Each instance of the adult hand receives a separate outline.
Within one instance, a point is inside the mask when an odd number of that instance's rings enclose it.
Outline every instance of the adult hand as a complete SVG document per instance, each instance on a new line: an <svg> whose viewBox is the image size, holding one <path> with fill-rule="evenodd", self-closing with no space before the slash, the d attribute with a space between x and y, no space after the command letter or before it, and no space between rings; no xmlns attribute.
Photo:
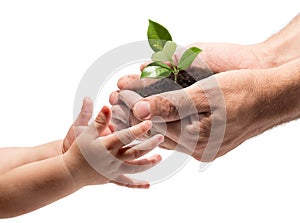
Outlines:
<svg viewBox="0 0 300 223"><path fill-rule="evenodd" d="M277 33L269 38L265 41L257 44L249 45L243 45L223 43L197 43L189 46L197 46L203 50L194 62L191 67L191 71L196 71L197 75L199 71L211 71L211 73L218 73L231 70L250 69L263 69L275 67L282 65L298 58L300 55L299 32L300 28L300 14L298 14L289 24ZM148 81L137 81L139 75L128 75L120 79L118 83L119 89L131 89L144 87L149 84ZM176 53L174 59L178 61L182 54L182 51ZM145 64L142 64L141 69L145 68ZM206 72L204 76L206 76Z"/></svg>
<svg viewBox="0 0 300 223"><path fill-rule="evenodd" d="M260 70L246 70L223 72L201 81L185 89L159 94L145 98L141 98L131 91L120 91L114 101L123 101L126 106L132 109L134 119L129 120L129 124L138 120L153 120L154 124L154 131L165 134L166 140L161 146L168 149L175 149L190 154L198 160L205 161L211 161L233 149L246 140L276 125L299 117L299 109L300 104L299 100L300 82L300 60L297 59L282 66L275 68ZM123 120L128 118L128 111L115 107L116 116L119 121L126 124ZM289 104L287 104L287 98L289 98Z"/></svg>
<svg viewBox="0 0 300 223"><path fill-rule="evenodd" d="M224 141L216 157L226 153L248 138L276 125L292 119L300 115L293 109L299 105L299 80L295 73L299 70L299 37L300 15L297 15L285 28L262 43L246 46L233 44L211 43L205 43L193 44L204 50L200 55L204 63L199 60L192 64L192 70L205 70L209 69L214 73L224 72L214 76L220 87L215 88L205 81L201 81L186 89L162 94L146 98L149 104L145 103L141 106L134 105L140 98L132 92L130 97L120 91L113 92L110 97L110 103L114 105L112 109L116 115L113 121L122 128L139 121L136 117L152 118L155 114L168 120L165 128L168 134L164 146L171 149L178 143L178 132L176 137L175 126L179 126L176 122L178 118L172 102L181 108L185 104L182 95L187 94L189 101L193 102L199 112L198 117L199 121L193 121L199 124L198 131L203 134L207 134L210 125L218 109L211 110L211 108L222 108L219 104L220 100L214 100L215 89L221 89L226 107L226 129ZM118 86L120 90L141 88L151 84L153 80L139 80L139 75L128 75L119 79ZM200 140L187 140L187 142L197 142L196 150L191 154L197 159L206 160L215 159L211 156L204 157L199 144ZM278 88L281 84L283 89L288 86L293 89L293 105L286 105L286 99L289 89L283 94L283 90ZM283 83L275 84L289 73L288 80L294 78L294 84L288 85L284 78ZM286 112L280 115L288 117L278 119L278 115L283 111L282 105L293 112ZM210 111L207 111L207 97L211 97ZM180 59L180 51L174 58ZM188 114L196 109L184 111ZM239 69L257 69L252 71ZM129 110L133 108L134 115ZM193 120L197 120L193 114ZM172 128L175 133L171 134ZM204 136L203 142L207 141ZM230 70L241 70L228 72ZM248 127L245 123L250 123ZM257 123L258 118L261 122ZM269 87L270 83L274 85Z"/></svg>
<svg viewBox="0 0 300 223"><path fill-rule="evenodd" d="M260 62L259 58L262 57L264 44L249 45L249 46L235 44L219 43L197 43L189 46L197 46L203 50L193 63L189 69L189 73L196 73L202 75L204 78L212 74L225 71L249 68L260 68L264 66L268 66L270 64ZM113 121L117 129L120 129L130 127L129 122L136 124L139 122L130 112L128 107L120 100L119 91L122 90L132 90L144 88L158 80L144 78L146 79L140 79L140 75L136 74L122 76L118 81L117 85L120 90L118 90L111 93L110 98L110 102L113 106L112 108L113 114L123 113L123 115L130 117L121 121L113 115ZM174 62L178 61L181 56L183 51L181 50L174 55ZM141 72L147 64L145 63L140 66ZM137 100L138 96L132 96ZM122 116L118 115L119 119Z"/></svg>

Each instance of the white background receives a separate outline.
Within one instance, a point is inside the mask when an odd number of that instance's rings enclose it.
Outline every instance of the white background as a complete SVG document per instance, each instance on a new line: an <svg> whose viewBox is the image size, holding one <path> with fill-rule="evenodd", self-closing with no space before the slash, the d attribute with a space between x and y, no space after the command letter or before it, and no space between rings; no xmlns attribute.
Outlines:
<svg viewBox="0 0 300 223"><path fill-rule="evenodd" d="M0 147L11 146L31 146L62 138L72 122L74 96L81 77L91 64L100 56L111 49L126 43L145 39L149 18L164 24L170 31L177 42L182 45L200 41L216 42L231 42L243 44L250 44L262 41L282 28L299 12L300 4L299 0L271 1L218 1L214 0L198 1L157 1L17 1L0 1L0 100L1 104L0 121ZM99 222L236 222L299 222L300 189L299 174L300 169L299 132L300 121L295 121L276 128L248 141L217 161L204 172L198 173L199 162L191 160L185 168L173 177L147 190L133 190L112 185L87 187L68 197L31 213L1 222L68 222L72 221Z"/></svg>

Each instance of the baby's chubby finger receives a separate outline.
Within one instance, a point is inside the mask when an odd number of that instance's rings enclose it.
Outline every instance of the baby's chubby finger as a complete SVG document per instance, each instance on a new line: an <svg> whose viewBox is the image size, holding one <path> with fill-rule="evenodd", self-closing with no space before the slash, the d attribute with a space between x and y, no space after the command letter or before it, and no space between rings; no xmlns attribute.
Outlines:
<svg viewBox="0 0 300 223"><path fill-rule="evenodd" d="M153 155L149 157L142 159L137 160L125 161L124 164L128 164L134 166L150 166L148 165L154 166L159 163L162 159L162 157L158 154L154 154L156 155ZM139 172L141 172L140 170Z"/></svg>
<svg viewBox="0 0 300 223"><path fill-rule="evenodd" d="M106 106L104 106L98 114L95 120L87 129L85 133L92 139L96 139L101 133L105 131L105 130L108 126L110 122L111 116L111 110Z"/></svg>
<svg viewBox="0 0 300 223"><path fill-rule="evenodd" d="M148 189L150 186L150 184L148 182L141 180L130 178L124 175L120 175L117 179L109 181L112 183L114 183L120 186L124 186L130 188Z"/></svg>
<svg viewBox="0 0 300 223"><path fill-rule="evenodd" d="M75 126L87 126L90 119L91 119L93 111L93 104L92 100L88 97L85 97L83 100L83 104L80 113L79 113L77 118L74 123Z"/></svg>
<svg viewBox="0 0 300 223"><path fill-rule="evenodd" d="M151 156L151 157L138 160L127 161L123 162L121 166L120 167L121 172L125 174L133 174L145 171L153 167L159 163L162 159L163 158L159 155L158 154Z"/></svg>
<svg viewBox="0 0 300 223"><path fill-rule="evenodd" d="M152 137L151 138L144 141L131 148L125 149L124 151L120 150L118 155L116 157L122 160L131 160L139 158L142 156L143 156L151 151L156 147L159 146L163 141L164 143L164 136L162 135L156 135Z"/></svg>
<svg viewBox="0 0 300 223"><path fill-rule="evenodd" d="M126 129L119 131L107 136L104 138L102 140L105 145L109 150L113 149L117 149L117 150L121 147L130 143L134 140L138 139L148 132L151 128L152 126L152 122L150 121L145 121Z"/></svg>

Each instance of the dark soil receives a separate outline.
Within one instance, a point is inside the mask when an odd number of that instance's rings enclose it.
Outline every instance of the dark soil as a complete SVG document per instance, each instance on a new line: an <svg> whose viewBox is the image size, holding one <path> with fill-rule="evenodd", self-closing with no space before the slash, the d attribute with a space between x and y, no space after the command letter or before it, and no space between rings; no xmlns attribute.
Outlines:
<svg viewBox="0 0 300 223"><path fill-rule="evenodd" d="M174 80L174 74L172 73L168 78L164 78L144 88L140 89L136 89L135 92L136 92L143 97L146 97L157 94L170 91L177 90L188 87L189 86L202 79L206 78L211 75L212 75L212 73L206 70L197 70L197 72L192 72L180 71L178 76L177 79L177 84Z"/></svg>

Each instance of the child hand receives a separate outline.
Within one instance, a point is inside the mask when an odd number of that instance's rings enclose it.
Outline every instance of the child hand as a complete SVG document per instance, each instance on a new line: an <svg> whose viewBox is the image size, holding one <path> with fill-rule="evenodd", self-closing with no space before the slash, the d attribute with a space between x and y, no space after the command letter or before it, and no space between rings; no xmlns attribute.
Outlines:
<svg viewBox="0 0 300 223"><path fill-rule="evenodd" d="M71 126L68 131L68 132L63 141L63 144L60 153L62 154L66 152L68 150L75 140L77 136L78 136L88 127L88 123L92 116L93 112L93 104L92 100L88 97L83 98L83 102L81 110L76 120L75 121ZM113 128L111 124L109 124L107 128L101 134L101 136L110 134L113 132Z"/></svg>
<svg viewBox="0 0 300 223"><path fill-rule="evenodd" d="M146 121L124 130L100 137L98 136L105 132L109 124L111 116L111 110L107 107L103 107L94 122L85 129L77 138L68 151L64 155L64 159L67 167L73 177L77 187L81 187L94 184L103 184L111 182L119 185L136 188L149 188L149 183L142 181L133 179L126 176L123 174L132 174L144 171L154 166L160 162L161 158L159 155L155 155L148 158L138 160L136 159L146 154L163 142L165 138L161 135L156 135L145 141L133 146L125 146L133 141L140 138L150 130L152 126L151 121Z"/></svg>

